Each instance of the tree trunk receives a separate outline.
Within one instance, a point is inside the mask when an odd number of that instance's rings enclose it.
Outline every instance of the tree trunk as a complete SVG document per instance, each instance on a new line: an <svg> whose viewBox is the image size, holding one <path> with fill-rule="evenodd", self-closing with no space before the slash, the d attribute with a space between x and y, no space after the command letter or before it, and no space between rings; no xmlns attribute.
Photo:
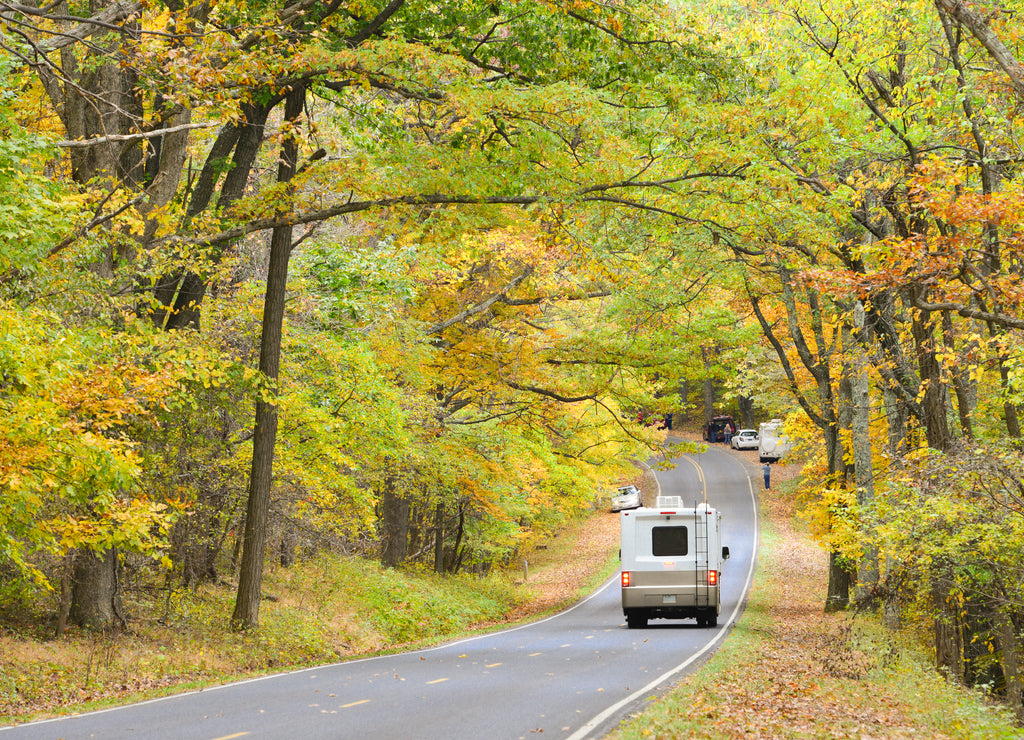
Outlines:
<svg viewBox="0 0 1024 740"><path fill-rule="evenodd" d="M952 443L946 412L946 395L940 365L935 352L934 322L929 316L915 316L912 322L912 332L914 339L921 382L924 390L924 396L921 404L928 446L935 450L946 451L951 447Z"/></svg>
<svg viewBox="0 0 1024 740"><path fill-rule="evenodd" d="M55 631L55 637L59 639L64 635L67 625L71 607L73 576L76 552L71 550L65 554L61 573L61 586L57 625Z"/></svg>
<svg viewBox="0 0 1024 740"><path fill-rule="evenodd" d="M888 451L891 458L896 459L900 456L907 436L906 421L907 416L905 407L899 400L897 394L888 387L883 387L883 400L887 422L888 436Z"/></svg>
<svg viewBox="0 0 1024 740"><path fill-rule="evenodd" d="M465 553L465 549L462 545L462 542L465 529L465 503L459 502L458 521L455 540L452 550L452 557L450 563L445 570L451 573L457 573L461 567Z"/></svg>
<svg viewBox="0 0 1024 740"><path fill-rule="evenodd" d="M974 3L970 8L961 0L935 0L935 5L954 18L971 32L976 39L986 50L990 56L1006 75L1018 97L1024 97L1024 68L1010 49L990 26L987 13L980 13L974 10Z"/></svg>
<svg viewBox="0 0 1024 740"><path fill-rule="evenodd" d="M289 568L294 565L296 558L296 539L295 534L287 529L282 533L279 545L279 561L282 568Z"/></svg>
<svg viewBox="0 0 1024 740"><path fill-rule="evenodd" d="M957 403L957 409L961 432L965 439L972 440L974 436L971 419L974 406L972 397L970 375L969 369L959 364L951 369L952 384ZM951 352L956 352L956 333L952 322L951 311L942 311L942 324L944 340L947 349Z"/></svg>
<svg viewBox="0 0 1024 740"><path fill-rule="evenodd" d="M674 415L674 419L677 420L676 428L682 427L682 421L686 421L690 419L689 410L689 381L685 379L680 379L678 386L678 395L680 404L679 409Z"/></svg>
<svg viewBox="0 0 1024 740"><path fill-rule="evenodd" d="M872 453L870 434L870 391L867 360L862 349L856 343L850 342L850 348L852 357L851 388L851 435L858 506L862 513L874 504ZM856 597L859 602L871 598L878 586L879 574L878 549L870 540L866 544L858 566ZM864 328L865 316L862 304L858 301L854 308L854 323L859 333Z"/></svg>
<svg viewBox="0 0 1024 740"><path fill-rule="evenodd" d="M793 343L804 366L815 379L818 392L818 411L813 407L799 388L796 377L785 350L759 306L759 299L748 291L752 308L765 335L773 346L785 372L794 396L802 408L821 431L825 441L830 485L842 485L845 475L843 450L839 434L839 423L829 367L829 343L825 341L817 298L813 292L808 292L808 304L811 310L816 352L807 341L800 324L790 270L780 264L778 268L783 287L782 296L787 312L788 326ZM825 611L835 611L848 607L851 574L844 559L836 552L831 552L829 558L829 581Z"/></svg>
<svg viewBox="0 0 1024 740"><path fill-rule="evenodd" d="M46 65L39 65L38 70L55 110L59 112L68 139L90 139L102 134L128 134L138 122L141 111L141 100L136 91L137 76L130 66L117 64L116 53L120 39L116 33L105 40L92 39L87 51L80 56L78 45L68 45L60 51L63 78L58 78ZM68 617L74 623L94 629L111 629L122 623L117 585L117 559L115 551L98 554L82 551L75 560ZM129 192L141 189L143 174L141 145L108 144L72 149L69 153L72 178L81 185L98 185L108 193L122 187ZM107 276L112 275L117 256L106 253L102 263L93 267Z"/></svg>
<svg viewBox="0 0 1024 740"><path fill-rule="evenodd" d="M847 327L843 327L843 341L845 349L843 357L841 372L838 384L838 390L839 406L837 412L837 419L840 431L852 436L853 420L853 375L855 371L850 360L851 337ZM855 471L852 460L844 460L842 466L845 476L849 479L853 479Z"/></svg>
<svg viewBox="0 0 1024 740"><path fill-rule="evenodd" d="M849 594L852 580L850 570L844 560L836 551L829 553L829 573L827 597L824 609L826 613L845 610L849 605Z"/></svg>
<svg viewBox="0 0 1024 740"><path fill-rule="evenodd" d="M1021 647L1016 628L1010 616L1002 611L995 615L995 636L1000 656L1000 662L1004 678L1006 701L1015 713L1018 723L1024 723L1024 683L1020 674L1020 663Z"/></svg>
<svg viewBox="0 0 1024 740"><path fill-rule="evenodd" d="M107 630L125 626L118 579L118 558L115 550L111 549L98 554L85 550L78 553L74 563L74 573L72 581L72 596L69 618L71 622L85 628L96 630Z"/></svg>
<svg viewBox="0 0 1024 740"><path fill-rule="evenodd" d="M737 397L737 402L742 428L757 428L754 416L754 404L752 399L741 395Z"/></svg>
<svg viewBox="0 0 1024 740"><path fill-rule="evenodd" d="M1017 407L1008 400L1003 403L1006 429L1009 436L1015 439L1021 439L1021 429ZM1007 365L1008 355L1002 354L999 359L1000 382L1000 386L1005 395L1010 389L1010 379L1009 370Z"/></svg>
<svg viewBox="0 0 1024 740"><path fill-rule="evenodd" d="M386 482L381 501L382 536L381 549L381 558L382 564L388 567L394 567L399 565L406 559L408 551L409 517L410 508L408 499L396 492L393 478Z"/></svg>
<svg viewBox="0 0 1024 740"><path fill-rule="evenodd" d="M408 520L409 524L408 529L408 534L407 557L415 557L420 550L423 534L422 507L410 506Z"/></svg>
<svg viewBox="0 0 1024 740"><path fill-rule="evenodd" d="M239 582L231 623L234 629L255 629L258 624L272 478L273 460L278 424L276 399L260 397L256 403L253 452ZM286 225L273 228L271 240L270 258L261 337L260 372L275 385L279 375L282 333L289 259L292 245L292 226ZM277 182L288 183L296 173L298 141L293 135L283 141ZM287 97L285 119L294 126L303 109L306 88L298 85Z"/></svg>
<svg viewBox="0 0 1024 740"><path fill-rule="evenodd" d="M962 623L958 608L952 606L948 597L948 587L936 583L933 588L933 599L939 614L934 623L934 643L936 651L936 662L938 667L948 669L950 677L957 683L963 684L965 676Z"/></svg>
<svg viewBox="0 0 1024 740"><path fill-rule="evenodd" d="M211 491L205 488L200 490L191 511L191 516L178 518L171 531L171 558L176 565L180 566L182 585L187 587L206 582L215 583L218 578L216 562L228 533L225 521L227 517L228 495L225 490Z"/></svg>
<svg viewBox="0 0 1024 740"><path fill-rule="evenodd" d="M262 148L264 128L270 112L280 101L280 97L271 97L267 104L258 106L248 104L242 105L243 123L229 124L222 129L209 154L190 201L186 215L189 219L199 215L207 209L215 192L216 179L224 167L227 156L233 151L230 167L221 186L217 204L218 209L226 210L244 195L257 156ZM207 287L206 281L194 273L180 272L162 277L154 293L157 304L164 307L153 312L154 323L169 330L189 327L198 329L200 321L200 305L204 299ZM220 251L211 256L214 262L219 262Z"/></svg>
<svg viewBox="0 0 1024 740"><path fill-rule="evenodd" d="M444 506L443 502L438 502L436 506L434 526L434 572L439 573L444 573Z"/></svg>
<svg viewBox="0 0 1024 740"><path fill-rule="evenodd" d="M707 425L715 415L715 391L713 379L711 375L711 362L708 355L708 351L706 347L702 347L701 349L705 376L703 386L704 424Z"/></svg>

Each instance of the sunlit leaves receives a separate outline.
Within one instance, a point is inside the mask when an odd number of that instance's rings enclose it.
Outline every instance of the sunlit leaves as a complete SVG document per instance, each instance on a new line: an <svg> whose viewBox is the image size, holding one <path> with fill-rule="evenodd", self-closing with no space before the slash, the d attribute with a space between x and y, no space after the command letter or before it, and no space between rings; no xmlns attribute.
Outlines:
<svg viewBox="0 0 1024 740"><path fill-rule="evenodd" d="M166 532L182 508L177 491L148 488L143 483L152 481L141 442L159 429L161 415L180 405L191 383L209 387L226 383L232 367L230 361L197 351L171 337L133 326L116 333L96 326L66 324L50 313L0 305L0 408L6 421L0 431L0 514L5 524L0 539L8 560L43 583L35 553L60 555L74 547L100 551L114 547L166 558Z"/></svg>
<svg viewBox="0 0 1024 740"><path fill-rule="evenodd" d="M9 59L0 53L0 280L13 269L31 270L62 230L70 202L59 184L42 175L43 166L55 153L43 137L22 127L16 117L16 94L12 86L16 80L8 75Z"/></svg>

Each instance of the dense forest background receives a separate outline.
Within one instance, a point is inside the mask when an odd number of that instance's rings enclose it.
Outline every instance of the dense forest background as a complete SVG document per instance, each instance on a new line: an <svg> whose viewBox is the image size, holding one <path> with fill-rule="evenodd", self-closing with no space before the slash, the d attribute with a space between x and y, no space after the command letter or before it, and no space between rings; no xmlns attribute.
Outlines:
<svg viewBox="0 0 1024 740"><path fill-rule="evenodd" d="M1021 145L1017 124L1024 92L1019 2L792 0L691 2L266 0L0 3L0 600L4 613L40 613L62 634L69 624L107 630L124 624L123 590L148 584L238 583L231 625L258 628L262 572L271 559L287 567L325 551L450 574L498 567L587 508L661 443L650 416L695 422L730 409L747 423L780 415L805 461L804 507L831 556L827 609L877 608L891 625L929 625L938 662L964 683L992 685L1021 712L1024 461L1021 456Z"/></svg>

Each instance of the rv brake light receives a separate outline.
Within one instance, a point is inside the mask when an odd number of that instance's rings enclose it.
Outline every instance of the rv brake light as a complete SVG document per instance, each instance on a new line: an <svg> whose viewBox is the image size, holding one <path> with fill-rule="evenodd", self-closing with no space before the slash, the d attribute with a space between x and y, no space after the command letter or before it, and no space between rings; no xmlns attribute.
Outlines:
<svg viewBox="0 0 1024 740"><path fill-rule="evenodd" d="M660 511L659 514L662 515L672 515L676 514L676 511L672 510L674 511Z"/></svg>
<svg viewBox="0 0 1024 740"><path fill-rule="evenodd" d="M718 583L718 572L714 570L708 570L708 586L716 586Z"/></svg>
<svg viewBox="0 0 1024 740"><path fill-rule="evenodd" d="M621 574L621 583L622 587L630 587L630 571L623 571Z"/></svg>

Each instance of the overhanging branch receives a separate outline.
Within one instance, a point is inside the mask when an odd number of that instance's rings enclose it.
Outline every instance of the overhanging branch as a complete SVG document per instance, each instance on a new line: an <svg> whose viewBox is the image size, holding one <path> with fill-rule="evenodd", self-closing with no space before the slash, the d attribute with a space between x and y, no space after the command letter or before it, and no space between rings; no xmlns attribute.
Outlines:
<svg viewBox="0 0 1024 740"><path fill-rule="evenodd" d="M925 301L922 297L915 297L913 304L916 308L926 312L952 311L964 318L974 319L992 323L1005 328L1024 329L1024 320L1019 318L1000 313L996 313L972 308L961 303L951 302L934 303Z"/></svg>

